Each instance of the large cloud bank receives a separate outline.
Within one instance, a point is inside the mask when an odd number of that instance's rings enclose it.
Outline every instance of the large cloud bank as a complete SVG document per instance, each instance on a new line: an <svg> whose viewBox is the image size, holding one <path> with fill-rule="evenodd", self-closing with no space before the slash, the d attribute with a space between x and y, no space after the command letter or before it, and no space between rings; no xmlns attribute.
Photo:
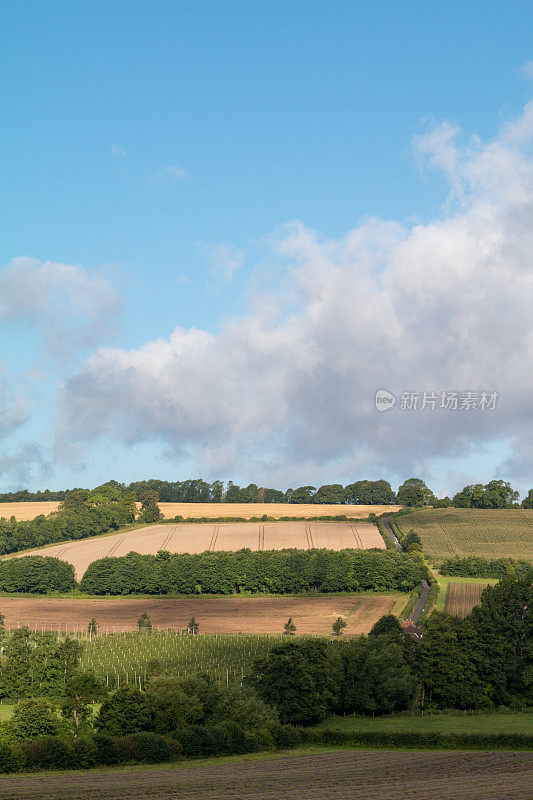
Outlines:
<svg viewBox="0 0 533 800"><path fill-rule="evenodd" d="M533 453L526 443L532 440L533 352L533 107L531 103L517 121L505 127L494 141L460 143L460 131L444 123L416 141L417 151L431 166L445 171L450 184L450 196L441 217L422 224L367 219L340 240L328 241L299 223L292 223L270 239L269 246L282 266L282 278L254 295L248 315L230 319L216 336L204 330L176 328L169 339L150 341L135 351L106 347L96 351L65 385L60 440L83 441L112 433L128 444L158 438L172 451L193 459L199 468L214 470L261 464L264 475L278 476L314 468L362 472L385 464L408 472L434 457L463 455L498 440L507 442L513 457L502 467L508 475L523 476L532 465ZM374 392L382 387L391 391L498 391L499 401L495 411L459 411L441 410L376 412Z"/></svg>

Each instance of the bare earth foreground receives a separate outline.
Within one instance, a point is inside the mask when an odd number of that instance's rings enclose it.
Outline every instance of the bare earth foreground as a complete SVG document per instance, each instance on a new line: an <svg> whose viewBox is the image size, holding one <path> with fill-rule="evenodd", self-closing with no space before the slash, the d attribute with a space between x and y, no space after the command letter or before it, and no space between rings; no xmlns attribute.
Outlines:
<svg viewBox="0 0 533 800"><path fill-rule="evenodd" d="M305 518L317 516L326 516L345 515L350 518L366 518L371 511L377 515L398 510L402 506L388 505L337 505L315 504L271 504L261 503L245 504L223 503L170 503L160 502L159 507L165 517L170 518L180 515L185 518L216 517L259 517L265 515L276 518L288 516ZM61 503L54 501L44 501L42 502L12 502L0 503L0 517L9 518L14 515L19 521L32 519L41 514L46 515L58 509Z"/></svg>
<svg viewBox="0 0 533 800"><path fill-rule="evenodd" d="M234 551L244 548L255 550L265 550L325 548L335 550L348 548L363 549L374 548L385 549L385 544L376 526L369 523L326 523L280 522L259 524L255 523L196 524L156 525L131 531L65 543L18 554L19 556L30 555L44 555L57 557L74 565L77 578L81 578L91 562L100 558L123 556L132 551L142 554L155 554L160 550L166 550L172 553L200 553L206 551Z"/></svg>
<svg viewBox="0 0 533 800"><path fill-rule="evenodd" d="M259 760L249 758L236 762L229 759L208 765L146 769L132 768L104 772L43 774L23 777L3 776L0 785L0 798L15 800L92 800L99 797L108 800L238 800L402 800L525 800L532 799L533 754L504 752L388 751L341 750L334 752L286 755Z"/></svg>
<svg viewBox="0 0 533 800"><path fill-rule="evenodd" d="M138 617L145 611L149 612L156 628L182 630L193 615L200 623L202 633L279 633L289 616L293 617L299 634L329 634L333 623L338 616L345 617L347 624L345 634L367 633L378 618L387 613L399 614L406 602L406 595L390 593L386 595L363 596L275 597L245 597L172 599L168 598L149 599L120 597L116 598L87 599L18 598L2 597L1 608L8 629L24 625L40 631L60 630L67 632L86 631L89 620L93 617L97 619L102 633L136 630Z"/></svg>

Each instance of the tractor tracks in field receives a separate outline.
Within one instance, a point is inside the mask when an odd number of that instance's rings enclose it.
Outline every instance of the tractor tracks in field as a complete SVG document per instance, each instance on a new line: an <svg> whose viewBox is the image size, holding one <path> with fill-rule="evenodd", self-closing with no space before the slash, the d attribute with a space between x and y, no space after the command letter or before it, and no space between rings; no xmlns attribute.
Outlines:
<svg viewBox="0 0 533 800"><path fill-rule="evenodd" d="M167 535L161 545L160 550L166 550L174 534L177 530L177 528L173 527Z"/></svg>
<svg viewBox="0 0 533 800"><path fill-rule="evenodd" d="M311 527L310 525L305 525L305 533L307 544L308 549L314 549L315 546L313 541Z"/></svg>
<svg viewBox="0 0 533 800"><path fill-rule="evenodd" d="M121 536L111 547L106 556L108 558L114 556L120 545L124 542L126 537L125 536Z"/></svg>
<svg viewBox="0 0 533 800"><path fill-rule="evenodd" d="M259 527L258 536L258 550L260 551L264 551L265 547L265 529L264 525L260 525Z"/></svg>
<svg viewBox="0 0 533 800"><path fill-rule="evenodd" d="M208 549L210 551L214 551L216 545L220 530L220 526L216 525L214 529L210 542Z"/></svg>

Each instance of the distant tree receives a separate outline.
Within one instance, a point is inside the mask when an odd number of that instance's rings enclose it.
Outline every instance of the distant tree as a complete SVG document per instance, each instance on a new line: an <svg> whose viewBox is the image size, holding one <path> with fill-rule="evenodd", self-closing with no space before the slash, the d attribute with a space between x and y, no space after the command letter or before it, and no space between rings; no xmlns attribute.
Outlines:
<svg viewBox="0 0 533 800"><path fill-rule="evenodd" d="M105 732L112 736L127 736L138 732L152 729L152 711L148 694L128 685L117 690L107 697L102 704L95 721L95 726L97 730Z"/></svg>
<svg viewBox="0 0 533 800"><path fill-rule="evenodd" d="M337 691L338 703L337 710L348 713L357 712L371 712L388 713L409 708L412 704L418 685L418 681L405 657L402 643L387 636L362 636L345 642L341 652L344 668L344 674Z"/></svg>
<svg viewBox="0 0 533 800"><path fill-rule="evenodd" d="M313 503L328 504L339 504L344 503L345 495L343 486L339 484L334 484L330 485L325 485L320 487L316 492L313 498Z"/></svg>
<svg viewBox="0 0 533 800"><path fill-rule="evenodd" d="M401 640L403 633L401 625L398 618L391 614L386 614L376 621L371 629L369 636L375 636L388 635Z"/></svg>
<svg viewBox="0 0 533 800"><path fill-rule="evenodd" d="M382 479L377 481L363 480L347 485L344 490L345 498L345 502L352 504L357 504L370 505L374 504L381 505L387 505L395 502L396 496L390 485L390 483Z"/></svg>
<svg viewBox="0 0 533 800"><path fill-rule="evenodd" d="M196 621L194 615L190 620L187 626L187 633L192 634L198 634L199 632L199 623Z"/></svg>
<svg viewBox="0 0 533 800"><path fill-rule="evenodd" d="M447 496L443 497L445 498L434 498L433 505L436 508L444 508L451 507L453 504L452 500Z"/></svg>
<svg viewBox="0 0 533 800"><path fill-rule="evenodd" d="M137 623L137 627L139 631L145 630L152 631L152 623L151 618L149 613L145 611L139 616Z"/></svg>
<svg viewBox="0 0 533 800"><path fill-rule="evenodd" d="M522 502L522 507L525 509L533 509L533 489L530 489L527 496L526 496Z"/></svg>
<svg viewBox="0 0 533 800"><path fill-rule="evenodd" d="M316 487L310 486L302 486L292 491L289 502L301 504L312 503L316 491Z"/></svg>
<svg viewBox="0 0 533 800"><path fill-rule="evenodd" d="M88 721L92 713L91 704L95 702L102 697L105 693L103 686L99 680L91 673L78 673L67 680L65 687L64 696L61 703L61 712L63 717L71 723L73 727L74 737L76 738L81 726Z"/></svg>
<svg viewBox="0 0 533 800"><path fill-rule="evenodd" d="M284 635L292 635L294 634L296 630L296 626L293 621L291 616L289 617L287 621L284 625L284 629L283 631Z"/></svg>
<svg viewBox="0 0 533 800"><path fill-rule="evenodd" d="M409 478L398 488L397 499L398 504L410 507L421 507L433 504L434 496L423 480L419 478Z"/></svg>
<svg viewBox="0 0 533 800"><path fill-rule="evenodd" d="M139 494L139 499L141 503L141 513L139 517L139 521L149 523L158 521L162 515L158 505L159 496L157 492L153 490L145 490Z"/></svg>
<svg viewBox="0 0 533 800"><path fill-rule="evenodd" d="M97 622L95 618L93 617L90 621L88 627L88 633L90 638L95 637L98 635L98 629L99 627Z"/></svg>
<svg viewBox="0 0 533 800"><path fill-rule="evenodd" d="M18 741L32 740L48 736L56 736L59 731L59 720L55 709L49 701L41 697L32 697L19 701L14 709L10 720L4 725L8 738Z"/></svg>
<svg viewBox="0 0 533 800"><path fill-rule="evenodd" d="M187 725L198 723L202 720L204 710L202 702L198 697L188 693L179 678L166 675L159 675L150 680L147 687L147 692L153 716L155 731L162 734L168 734Z"/></svg>
<svg viewBox="0 0 533 800"><path fill-rule="evenodd" d="M342 617L338 617L332 626L332 634L337 636L341 635L343 630L347 625L346 621Z"/></svg>
<svg viewBox="0 0 533 800"><path fill-rule="evenodd" d="M277 709L282 723L309 724L325 718L332 709L341 680L342 668L338 649L323 639L309 639L301 638L283 642L273 647L267 655L254 663L251 680L261 699Z"/></svg>

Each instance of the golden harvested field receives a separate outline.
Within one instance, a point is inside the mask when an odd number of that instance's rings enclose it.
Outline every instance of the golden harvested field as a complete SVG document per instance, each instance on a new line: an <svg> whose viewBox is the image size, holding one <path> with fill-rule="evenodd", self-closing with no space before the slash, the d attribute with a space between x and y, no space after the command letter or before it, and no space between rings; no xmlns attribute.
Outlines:
<svg viewBox="0 0 533 800"><path fill-rule="evenodd" d="M299 517L303 519L311 517L345 515L351 518L365 518L372 512L378 515L387 511L391 512L399 510L402 506L368 505L350 505L259 503L170 503L160 502L159 507L166 518L179 516L190 517L259 517L265 515L276 518L285 517Z"/></svg>
<svg viewBox="0 0 533 800"><path fill-rule="evenodd" d="M79 580L91 562L104 557L125 555L132 551L142 554L155 554L160 550L166 550L172 553L200 553L208 550L219 551L234 551L244 548L255 550L265 550L325 548L338 551L346 548L363 549L376 548L385 549L385 545L377 527L369 523L282 523L230 523L216 524L202 523L157 525L130 531L67 543L63 543L16 555L44 555L57 557L74 565Z"/></svg>
<svg viewBox="0 0 533 800"><path fill-rule="evenodd" d="M251 503L236 504L232 503L170 503L160 502L159 506L165 518L171 518L179 515L185 518L214 517L259 517L265 515L276 518L287 516L305 518L317 516L333 516L345 514L349 518L366 518L371 511L377 515L387 511L394 512L402 506L364 505L277 504ZM9 518L14 515L19 521L32 519L41 514L48 514L58 509L60 503L53 501L40 502L0 503L0 517Z"/></svg>
<svg viewBox="0 0 533 800"><path fill-rule="evenodd" d="M402 531L406 533L412 529L420 535L424 552L437 564L449 557L457 555L464 556L475 555L492 559L504 557L533 560L533 510L517 509L448 509L421 510L399 518L398 523Z"/></svg>
<svg viewBox="0 0 533 800"><path fill-rule="evenodd" d="M531 778L533 766L533 754L525 752L352 750L337 749L332 752L298 752L267 756L228 757L199 763L187 762L183 765L94 770L86 773L48 773L29 775L4 775L0 784L0 798L7 800L92 800L97 797L110 800L230 800L398 800L526 800L531 797Z"/></svg>
<svg viewBox="0 0 533 800"><path fill-rule="evenodd" d="M3 517L9 519L13 516L19 521L30 520L40 515L47 515L58 509L60 503L55 501L45 501L41 502L8 502L0 503L0 518Z"/></svg>
<svg viewBox="0 0 533 800"><path fill-rule="evenodd" d="M332 623L340 616L346 617L345 634L367 633L378 619L386 613L400 614L408 596L394 591L389 594L309 597L300 596L262 597L182 598L132 598L128 597L85 599L22 598L2 597L1 607L7 629L25 625L35 630L85 632L89 621L93 616L97 619L101 632L119 632L136 630L138 617L146 610L150 615L155 628L182 630L193 615L198 620L203 634L215 633L220 634L236 633L257 634L280 633L289 616L293 617L298 634L330 634Z"/></svg>

